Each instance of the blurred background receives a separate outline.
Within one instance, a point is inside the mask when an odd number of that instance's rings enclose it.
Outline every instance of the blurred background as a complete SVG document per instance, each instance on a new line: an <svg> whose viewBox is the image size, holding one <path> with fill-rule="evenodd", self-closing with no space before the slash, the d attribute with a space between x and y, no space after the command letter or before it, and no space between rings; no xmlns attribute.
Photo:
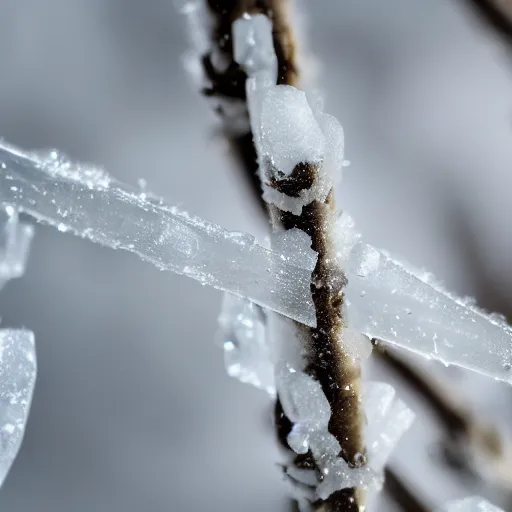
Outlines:
<svg viewBox="0 0 512 512"><path fill-rule="evenodd" d="M289 506L278 468L270 418L271 402L263 393L232 380L224 372L222 350L213 343L221 294L178 276L161 273L130 255L98 247L48 228L38 227L25 278L7 284L0 299L3 326L25 326L35 331L40 371L25 442L0 493L1 512L284 511ZM461 0L303 0L302 10L307 27L307 44L317 58L318 85L326 95L326 111L339 118L346 133L346 158L351 161L339 189L339 205L350 212L370 242L433 272L458 294L476 295L484 306L507 312L512 299L512 200L512 63L506 43ZM0 134L8 141L26 148L59 148L72 158L101 164L119 179L135 184L140 177L146 179L150 190L211 221L263 237L268 227L245 181L232 161L216 120L183 71L181 56L187 45L184 21L174 10L171 0L0 0ZM506 491L449 468L440 455L438 426L418 396L400 383L399 394L419 416L393 455L394 466L428 507L465 495L481 493L506 510L512 510ZM512 431L512 394L509 388L471 374L432 363L428 370L441 376L449 390L462 391L466 404L482 417ZM392 499L384 495L376 511L398 510ZM371 371L392 383L395 376L379 366Z"/></svg>

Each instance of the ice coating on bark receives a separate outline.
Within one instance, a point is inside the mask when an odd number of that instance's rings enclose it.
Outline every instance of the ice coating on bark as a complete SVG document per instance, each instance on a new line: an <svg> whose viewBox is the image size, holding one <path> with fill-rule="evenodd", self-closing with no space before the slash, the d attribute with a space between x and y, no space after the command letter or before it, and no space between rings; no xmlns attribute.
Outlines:
<svg viewBox="0 0 512 512"><path fill-rule="evenodd" d="M268 89L262 98L261 116L260 121L262 128L261 146L262 156L274 170L278 177L288 177L298 164L307 162L316 165L321 165L324 160L326 141L309 104L305 93L291 86L277 86Z"/></svg>
<svg viewBox="0 0 512 512"><path fill-rule="evenodd" d="M20 277L24 272L31 241L33 237L33 226L19 222L18 213L12 205L8 205L3 208L0 205L0 290L8 280Z"/></svg>
<svg viewBox="0 0 512 512"><path fill-rule="evenodd" d="M1 486L20 448L30 408L32 396L36 378L36 361L34 339L33 333L25 330L1 329L0 334L0 484Z"/></svg>
<svg viewBox="0 0 512 512"><path fill-rule="evenodd" d="M342 340L344 349L346 352L352 359L361 361L369 357L371 354L373 347L370 339L366 336L350 328L345 328L342 333Z"/></svg>
<svg viewBox="0 0 512 512"><path fill-rule="evenodd" d="M481 497L474 496L463 499L450 502L435 510L437 512L504 512L503 510L493 505Z"/></svg>
<svg viewBox="0 0 512 512"><path fill-rule="evenodd" d="M244 45L234 44L234 60L243 65L247 72L252 75L260 71L273 70L277 70L277 59L274 50L272 32L272 25L269 19L263 15L256 15L252 16L247 14L239 19L233 24L233 39L236 41L246 41Z"/></svg>
<svg viewBox="0 0 512 512"><path fill-rule="evenodd" d="M306 325L315 327L316 319L310 291L311 272L290 258L258 245L251 236L229 232L169 205L145 192L119 183L94 167L73 163L52 151L43 155L24 152L5 143L0 143L0 201L4 208L16 208L29 214L39 221L109 247L131 251L160 268L189 276L201 282L240 296ZM512 382L512 330L500 316L486 314L469 301L455 297L446 291L425 272L413 270L388 255L361 242L350 220L343 214L336 223L340 238L336 249L345 262L343 267L348 283L344 290L344 317L350 329L432 358L474 370L500 380Z"/></svg>
<svg viewBox="0 0 512 512"><path fill-rule="evenodd" d="M322 474L322 482L317 482L316 493L318 498L325 499L335 491L350 487L362 487L379 490L383 482L383 468L391 452L403 434L410 426L414 418L412 411L400 400L395 397L395 392L391 385L380 383L368 383L363 395L364 408L367 419L365 437L367 444L367 464L360 467L351 467L338 455L341 449L339 442L328 432L328 424L331 414L330 406L318 382L310 376L286 363L281 363L276 366L276 385L284 412L293 424L292 429L287 438L290 448L299 455L311 451ZM312 473L298 473L288 468L286 473L300 484L311 485ZM365 460L361 454L361 464Z"/></svg>

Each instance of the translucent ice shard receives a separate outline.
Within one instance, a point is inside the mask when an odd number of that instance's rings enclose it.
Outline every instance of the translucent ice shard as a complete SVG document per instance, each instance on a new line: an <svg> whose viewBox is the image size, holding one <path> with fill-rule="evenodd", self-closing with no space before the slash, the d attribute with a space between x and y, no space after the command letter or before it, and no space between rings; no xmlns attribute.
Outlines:
<svg viewBox="0 0 512 512"><path fill-rule="evenodd" d="M310 325L315 323L310 291L310 273L303 271L290 260L257 244L251 235L230 232L186 213L140 190L117 182L94 166L72 163L55 151L39 154L28 153L0 142L0 204L13 205L39 221L109 247L133 252L163 270L168 270L196 279L202 284L225 290Z"/></svg>
<svg viewBox="0 0 512 512"><path fill-rule="evenodd" d="M266 331L266 319L264 311L257 305L248 301L225 293L219 321L220 331L218 336L223 345L225 365L228 374L242 382L250 384L265 391L271 395L275 396L274 369L272 359L271 348Z"/></svg>
<svg viewBox="0 0 512 512"><path fill-rule="evenodd" d="M460 500L450 502L442 506L438 509L436 509L436 512L504 512L503 510L493 505L487 501L482 498L474 496L476 497L471 497Z"/></svg>
<svg viewBox="0 0 512 512"><path fill-rule="evenodd" d="M383 469L391 453L402 436L410 428L415 416L404 402L396 397L395 389L390 384L379 382L368 382L364 390L364 409L366 417L366 427L365 432L367 447L367 456L369 465L374 469L379 470Z"/></svg>
<svg viewBox="0 0 512 512"><path fill-rule="evenodd" d="M315 326L316 320L310 292L311 273L309 258L306 269L302 258L293 259L258 245L250 235L232 233L169 205L145 192L120 184L95 167L71 163L54 151L41 155L28 153L0 142L0 203L24 211L40 221L103 245L133 252L163 270L169 270L195 279L203 284L227 291L309 326ZM409 269L385 253L359 241L350 222L339 222L340 240L346 236L350 244L339 243L348 284L345 289L345 315L349 328L443 362L469 368L497 379L512 383L512 329L498 316L486 314L467 302L451 295L429 279L427 274Z"/></svg>
<svg viewBox="0 0 512 512"><path fill-rule="evenodd" d="M346 265L348 284L345 290L345 306L348 325L372 338L377 338L449 364L453 364L478 371L500 380L512 383L512 330L500 316L486 314L469 302L451 295L430 279L428 274L409 269L386 254L366 244L360 242L355 244L350 253Z"/></svg>
<svg viewBox="0 0 512 512"><path fill-rule="evenodd" d="M7 281L21 276L24 272L30 245L33 235L33 226L19 222L17 211L10 205L4 207L0 207L0 290Z"/></svg>
<svg viewBox="0 0 512 512"><path fill-rule="evenodd" d="M2 484L20 448L29 411L36 378L36 362L34 340L33 334L25 330L17 330L5 329L0 331L0 485Z"/></svg>

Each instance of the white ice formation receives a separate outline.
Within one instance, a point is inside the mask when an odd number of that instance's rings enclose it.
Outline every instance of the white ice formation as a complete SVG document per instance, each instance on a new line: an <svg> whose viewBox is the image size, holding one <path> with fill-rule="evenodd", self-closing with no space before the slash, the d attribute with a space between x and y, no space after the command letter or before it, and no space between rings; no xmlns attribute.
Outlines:
<svg viewBox="0 0 512 512"><path fill-rule="evenodd" d="M0 204L14 206L39 221L103 245L132 252L161 269L183 274L200 282L248 299L261 306L309 326L316 323L310 292L310 271L292 256L285 257L276 250L269 250L258 244L250 235L230 232L168 204L144 191L119 183L94 167L70 162L55 151L40 154L28 153L0 141ZM446 291L425 272L412 270L389 255L360 241L350 219L343 214L337 224L340 246L339 254L345 259L344 271L349 283L345 288L345 316L353 330L435 359L474 370L498 380L512 383L512 331L501 316L482 312L470 301L455 297Z"/></svg>
<svg viewBox="0 0 512 512"><path fill-rule="evenodd" d="M343 131L337 120L323 113L316 102L312 104L305 93L291 86L276 85L277 60L273 48L271 21L264 15L250 16L246 14L233 23L234 57L248 74L246 89L252 131L258 158L260 179L263 187L263 198L280 209L300 216L303 207L314 201L323 202L339 177L343 166ZM270 313L264 343L275 367L275 385L284 413L293 425L287 439L290 449L297 454L312 453L319 471L298 471L291 460L286 465L287 476L303 492L302 505L308 500L326 499L335 491L352 487L362 487L377 491L382 485L384 463L395 444L413 420L413 414L401 401L395 400L393 387L383 384L369 383L364 401L369 427L366 457L361 454L359 467L352 467L340 456L341 444L328 430L331 408L319 382L306 373L303 352L308 343L307 332L289 320ZM311 248L311 239L305 232L294 229L273 235L271 242L273 250L282 254L285 260L295 261L312 274L318 256ZM277 190L273 183L287 179L302 163L314 167L316 175L311 184L294 197ZM367 337L348 329L341 337L354 359L364 359L371 351L371 345ZM349 219L342 215L330 228L333 233L336 225L352 229L351 235L336 242L340 267L352 248L346 244L356 242L358 238ZM369 275L378 266L379 252L377 256L363 258L357 268L358 275ZM253 361L249 366L255 368Z"/></svg>
<svg viewBox="0 0 512 512"><path fill-rule="evenodd" d="M20 277L24 273L30 245L34 231L32 226L28 224L19 222L19 218L17 212L11 205L0 208L0 291L5 284L9 280Z"/></svg>
<svg viewBox="0 0 512 512"><path fill-rule="evenodd" d="M225 293L221 313L218 320L220 328L219 337L223 347L226 372L232 377L261 389L274 396L275 392L274 368L272 360L271 348L269 344L266 329L267 320L265 312L261 307L249 301Z"/></svg>
<svg viewBox="0 0 512 512"><path fill-rule="evenodd" d="M190 41L190 47L183 57L184 66L192 80L194 86L199 90L211 86L211 82L205 74L202 60L205 55L209 55L214 70L221 74L227 69L229 62L218 47L212 44L210 35L214 27L205 0L175 0L176 7L179 12L185 15L187 26L186 32ZM216 94L215 97L209 99L213 104L213 108L222 110L222 118L226 132L235 135L246 134L250 128L247 116L247 107L244 99L226 98Z"/></svg>
<svg viewBox="0 0 512 512"><path fill-rule="evenodd" d="M414 414L404 403L396 397L394 388L386 383L370 382L365 384L363 395L366 424L365 432L368 466L359 468L351 468L339 456L340 444L326 429L332 412L319 383L304 373L300 353L301 341L288 324L288 320L273 314L266 314L258 307L249 302L226 295L220 318L221 334L223 335L226 366L228 373L243 382L252 384L274 396L277 388L286 416L295 424L287 440L291 449L298 454L311 450L317 460L322 471L322 482L319 486L314 471L298 470L292 466L287 468L288 475L296 484L310 487L314 485L316 490L308 495L310 499L326 497L336 490L353 486L366 487L377 491L382 483L382 470L391 452L414 419ZM269 323L274 328L268 329Z"/></svg>
<svg viewBox="0 0 512 512"><path fill-rule="evenodd" d="M33 332L21 329L0 329L0 487L4 481L21 445L28 416L36 377L36 358ZM32 226L19 222L17 211L10 205L0 210L0 289L8 280L19 277L23 274L33 231Z"/></svg>
<svg viewBox="0 0 512 512"><path fill-rule="evenodd" d="M467 498L450 502L442 506L438 509L434 512L504 512L503 510L493 505L487 501L479 497L475 496Z"/></svg>

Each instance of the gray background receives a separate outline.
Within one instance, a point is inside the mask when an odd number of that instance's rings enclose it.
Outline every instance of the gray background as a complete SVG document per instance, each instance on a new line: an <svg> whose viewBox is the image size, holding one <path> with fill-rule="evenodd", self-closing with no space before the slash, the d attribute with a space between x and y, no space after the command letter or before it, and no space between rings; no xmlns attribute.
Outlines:
<svg viewBox="0 0 512 512"><path fill-rule="evenodd" d="M98 247L39 226L25 277L7 286L0 300L3 325L29 327L36 332L39 362L39 378L24 445L0 494L1 512L278 511L285 510L285 492L279 480L270 424L270 402L262 393L229 379L223 371L222 352L213 342L221 294L186 279L158 272L129 255ZM318 84L327 96L327 111L337 116L345 127L347 156L351 163L340 187L339 204L353 215L369 241L433 271L458 293L477 293L468 253L457 236L463 228L470 236L492 285L509 297L511 275L512 64L499 40L485 30L461 2L443 0L311 0L304 2L309 45L319 59ZM183 20L174 12L171 0L0 0L0 134L13 143L29 148L58 147L71 157L101 164L118 178L133 183L143 177L152 191L211 221L263 237L266 225L232 162L207 105L198 96L183 71L180 57L186 45ZM403 393L420 417L395 453L398 467L433 505L450 498L481 491L479 487L440 468L432 449L437 427L405 389ZM493 382L435 366L454 389L463 388L481 414L510 421L511 394ZM496 504L502 503L499 493L490 492ZM392 510L392 505L383 503L376 510Z"/></svg>

